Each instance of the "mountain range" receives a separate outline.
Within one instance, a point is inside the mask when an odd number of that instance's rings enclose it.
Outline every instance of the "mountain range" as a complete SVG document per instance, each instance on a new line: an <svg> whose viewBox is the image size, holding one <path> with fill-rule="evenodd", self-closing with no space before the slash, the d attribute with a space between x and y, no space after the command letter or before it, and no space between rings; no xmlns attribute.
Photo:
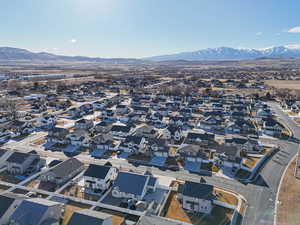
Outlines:
<svg viewBox="0 0 300 225"><path fill-rule="evenodd" d="M90 62L98 62L119 63L133 63L141 60L130 58L96 58L81 56L70 56L56 55L51 53L43 52L35 53L24 49L8 47L0 47L0 60L3 61L16 61L20 60L33 61L54 61L79 62L83 61Z"/></svg>
<svg viewBox="0 0 300 225"><path fill-rule="evenodd" d="M119 63L136 63L146 61L162 61L183 60L192 61L215 60L241 60L245 59L268 58L300 58L300 46L296 45L289 45L285 46L281 46L273 47L262 49L241 49L228 47L210 48L205 49L191 52L185 52L173 54L148 57L140 59L128 58L96 58L81 56L69 56L57 55L45 52L35 53L24 49L7 47L0 47L0 60L3 61L16 60L39 61L63 61L72 62L79 61L96 62Z"/></svg>
<svg viewBox="0 0 300 225"><path fill-rule="evenodd" d="M197 61L206 60L241 60L245 59L268 58L300 58L300 47L296 45L289 45L285 46L272 47L263 49L240 49L227 47L211 48L190 52L184 52L175 54L156 56L145 58L146 60L155 61L185 60Z"/></svg>

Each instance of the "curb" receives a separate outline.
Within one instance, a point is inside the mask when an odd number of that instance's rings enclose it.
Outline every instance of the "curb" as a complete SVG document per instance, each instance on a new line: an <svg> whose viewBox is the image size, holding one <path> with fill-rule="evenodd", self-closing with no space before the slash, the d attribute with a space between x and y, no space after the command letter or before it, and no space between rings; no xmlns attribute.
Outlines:
<svg viewBox="0 0 300 225"><path fill-rule="evenodd" d="M280 180L280 181L276 195L275 205L274 220L273 224L276 225L277 225L277 213L278 207L277 205L280 191L283 180L285 176L286 172L290 165L295 159L297 157L297 153L289 162L286 167L284 171Z"/></svg>

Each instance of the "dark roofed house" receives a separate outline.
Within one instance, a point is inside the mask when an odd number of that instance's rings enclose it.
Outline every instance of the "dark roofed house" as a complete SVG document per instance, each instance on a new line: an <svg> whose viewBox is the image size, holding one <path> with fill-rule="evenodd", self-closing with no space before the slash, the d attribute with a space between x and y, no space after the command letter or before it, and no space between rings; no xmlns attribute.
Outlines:
<svg viewBox="0 0 300 225"><path fill-rule="evenodd" d="M61 216L62 206L60 203L55 202L40 198L34 198L30 199L27 199L22 201L10 218L9 220L9 224L28 225L46 225L44 224L51 225L58 225Z"/></svg>
<svg viewBox="0 0 300 225"><path fill-rule="evenodd" d="M120 146L119 144L119 149L124 151L126 152L133 153L144 152L145 148L144 144L145 142L145 138L141 136L127 136L125 140L121 142Z"/></svg>
<svg viewBox="0 0 300 225"><path fill-rule="evenodd" d="M75 128L77 129L88 130L92 128L93 128L94 124L92 120L82 119L81 119L75 122Z"/></svg>
<svg viewBox="0 0 300 225"><path fill-rule="evenodd" d="M184 142L187 144L195 144L199 145L206 146L210 145L214 143L215 136L214 134L204 133L189 132Z"/></svg>
<svg viewBox="0 0 300 225"><path fill-rule="evenodd" d="M113 136L126 137L126 136L130 135L131 131L131 127L130 126L122 125L113 125L111 129L111 131L110 131Z"/></svg>
<svg viewBox="0 0 300 225"><path fill-rule="evenodd" d="M216 146L215 151L216 149L216 152L214 156L214 162L219 166L223 166L231 168L233 167L240 168L242 161L241 153L241 149L236 146L232 146L232 145L229 146L225 144L221 144L221 145Z"/></svg>
<svg viewBox="0 0 300 225"><path fill-rule="evenodd" d="M137 224L138 225L180 225L183 223L178 222L178 223L173 221L167 220L167 219L163 217L154 216L150 215L152 216L144 216L140 217L140 219Z"/></svg>
<svg viewBox="0 0 300 225"><path fill-rule="evenodd" d="M15 209L19 206L23 199L27 199L26 198L25 196L11 193L8 193L0 195L0 224L7 224L11 215L14 213Z"/></svg>
<svg viewBox="0 0 300 225"><path fill-rule="evenodd" d="M117 169L111 166L104 166L100 165L90 164L88 168L85 172L83 176L84 178L85 188L89 189L96 192L101 191L108 189L112 182L116 178L117 174Z"/></svg>
<svg viewBox="0 0 300 225"><path fill-rule="evenodd" d="M10 156L6 161L6 163L7 171L12 174L16 174L21 175L25 173L26 172L32 172L38 169L40 165L40 159L39 155L35 154L19 152L15 152L10 155Z"/></svg>
<svg viewBox="0 0 300 225"><path fill-rule="evenodd" d="M60 185L65 183L78 174L82 171L84 170L84 165L80 161L75 158L69 158L69 159L63 162L58 164L50 169L49 171L44 174L41 175L41 180L45 182L48 182L53 183L57 185Z"/></svg>
<svg viewBox="0 0 300 225"><path fill-rule="evenodd" d="M87 209L82 209L84 210L77 211L73 213L67 225L112 225L112 215L105 213Z"/></svg>
<svg viewBox="0 0 300 225"><path fill-rule="evenodd" d="M214 197L213 190L214 189L212 185L201 183L186 181L181 188L181 192L178 197L182 200L182 202L183 208L187 210L192 212L210 214L212 210Z"/></svg>
<svg viewBox="0 0 300 225"><path fill-rule="evenodd" d="M138 200L138 201L143 199L149 189L148 183L149 183L151 176L138 174L129 172L119 172L119 173L115 181L113 186L112 195L117 198L121 198L132 199ZM153 189L151 186L151 190L154 191Z"/></svg>

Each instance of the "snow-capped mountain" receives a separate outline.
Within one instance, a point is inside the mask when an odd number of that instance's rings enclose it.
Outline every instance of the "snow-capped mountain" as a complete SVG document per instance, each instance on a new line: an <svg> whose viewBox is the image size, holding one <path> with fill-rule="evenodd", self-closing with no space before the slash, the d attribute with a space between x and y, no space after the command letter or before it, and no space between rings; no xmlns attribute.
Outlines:
<svg viewBox="0 0 300 225"><path fill-rule="evenodd" d="M227 47L213 48L209 48L192 52L186 52L174 54L166 55L156 56L145 58L146 60L157 61L180 60L239 60L243 59L268 58L289 58L291 57L300 58L300 45L288 45L284 46L273 47L262 49L239 49Z"/></svg>

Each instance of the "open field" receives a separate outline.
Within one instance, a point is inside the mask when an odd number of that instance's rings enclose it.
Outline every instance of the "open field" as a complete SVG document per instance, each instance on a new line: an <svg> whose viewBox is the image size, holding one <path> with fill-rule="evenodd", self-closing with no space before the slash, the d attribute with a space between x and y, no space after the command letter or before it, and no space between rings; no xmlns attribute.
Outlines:
<svg viewBox="0 0 300 225"><path fill-rule="evenodd" d="M277 215L277 224L280 225L298 225L300 220L300 191L299 193L300 187L300 179L295 178L293 175L296 162L292 162L287 170L280 189L279 197L279 201Z"/></svg>
<svg viewBox="0 0 300 225"><path fill-rule="evenodd" d="M267 80L265 81L267 85L277 88L285 89L289 89L300 90L300 80Z"/></svg>

